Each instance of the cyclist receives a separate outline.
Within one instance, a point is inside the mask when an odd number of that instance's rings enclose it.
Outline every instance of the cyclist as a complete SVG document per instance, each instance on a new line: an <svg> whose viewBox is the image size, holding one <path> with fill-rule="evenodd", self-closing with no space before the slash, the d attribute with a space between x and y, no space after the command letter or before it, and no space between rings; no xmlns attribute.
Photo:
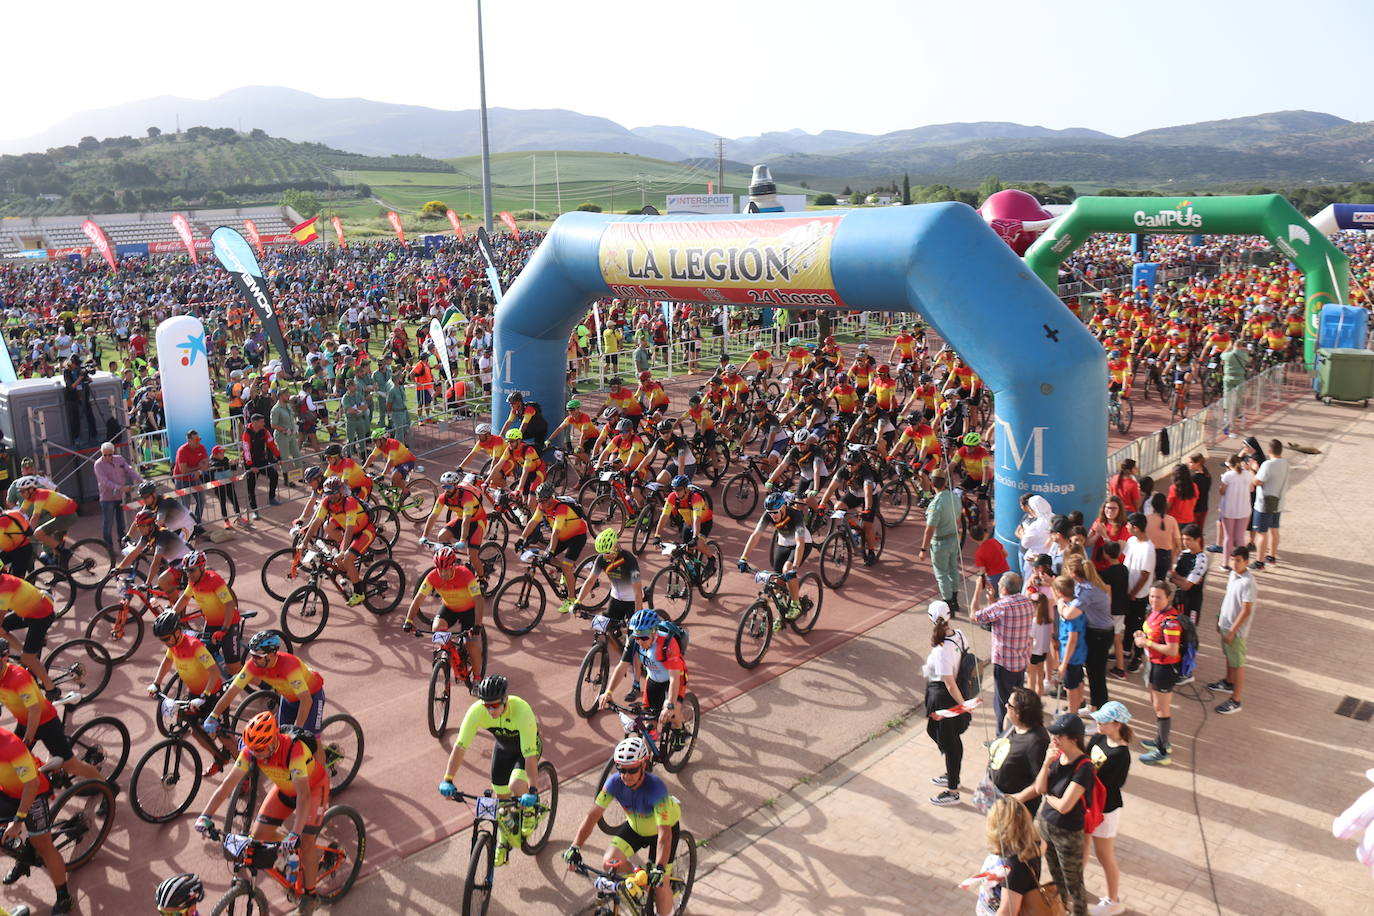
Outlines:
<svg viewBox="0 0 1374 916"><path fill-rule="evenodd" d="M362 462L364 469L377 459L384 459L384 465L381 474L385 477L389 472L391 482L401 493L404 498L410 497L408 478L417 465L417 458L406 445L399 440L388 435L386 429L378 427L372 431L374 448Z"/></svg>
<svg viewBox="0 0 1374 916"><path fill-rule="evenodd" d="M358 500L367 500L371 494L373 483L364 466L358 463L354 458L345 456L341 444L333 443L325 449L326 472L328 477L336 477L349 487Z"/></svg>
<svg viewBox="0 0 1374 916"><path fill-rule="evenodd" d="M62 769L74 777L86 779L104 779L96 768L74 756L72 745L56 708L46 697L32 673L22 666L13 663L7 654L0 653L0 703L14 715L17 723L16 734L20 734L26 746L32 748L40 739L53 760L63 761ZM80 694L71 694L68 699L75 702L80 699Z"/></svg>
<svg viewBox="0 0 1374 916"><path fill-rule="evenodd" d="M748 557L767 524L771 524L776 537L773 544L771 562L774 571L784 576L791 598L787 618L792 619L801 613L799 572L809 553L812 542L811 533L805 522L806 508L793 503L785 493L775 492L767 496L764 503L764 512L743 547L737 564L742 573L749 570ZM774 620L775 628L780 629L783 621Z"/></svg>
<svg viewBox="0 0 1374 916"><path fill-rule="evenodd" d="M577 603L585 603L589 594L604 574L609 585L610 594L605 615L615 623L623 623L644 606L644 586L638 561L631 552L619 546L619 531L608 528L599 532L593 542L597 555L577 596ZM607 632L615 639L615 628L608 628Z"/></svg>
<svg viewBox="0 0 1374 916"><path fill-rule="evenodd" d="M621 658L611 673L598 703L609 701L618 683L627 670L631 670L637 681L643 685L642 701L647 711L658 718L660 735L668 725L682 726L680 702L686 694L688 671L679 640L660 629L661 615L653 608L642 608L627 622L631 638L625 647Z"/></svg>
<svg viewBox="0 0 1374 916"><path fill-rule="evenodd" d="M695 473L696 458L686 438L681 434L678 421L666 418L659 421L656 428L658 436L634 468L636 475L642 478L646 477L651 470L653 461L660 456L665 458L664 466L657 476L658 483L668 483L673 473L690 476Z"/></svg>
<svg viewBox="0 0 1374 916"><path fill-rule="evenodd" d="M151 557L145 583L150 587L154 586L170 594L180 587L180 573L174 568L192 550L180 534L161 525L157 513L148 509L141 509L135 515L129 531L131 543L113 570L132 569L137 560L151 549Z"/></svg>
<svg viewBox="0 0 1374 916"><path fill-rule="evenodd" d="M963 475L961 486L967 492L973 493L979 501L983 518L988 518L987 505L989 490L993 475L993 454L982 445L982 437L977 431L964 434L961 447L957 450L950 463L951 471L957 466L962 469Z"/></svg>
<svg viewBox="0 0 1374 916"><path fill-rule="evenodd" d="M620 804L626 815L626 821L612 837L603 860L603 870L627 875L636 852L647 848L649 885L654 888L655 907L659 916L665 916L673 912L673 894L670 885L672 866L680 831L681 806L661 777L648 771L649 748L639 735L631 735L618 742L613 754L616 770L601 788L569 847L561 856L571 867L582 863L581 845L587 841L608 806L614 801Z"/></svg>
<svg viewBox="0 0 1374 916"><path fill-rule="evenodd" d="M450 631L457 622L459 633L471 632L474 638L467 643L472 671L477 672L484 670L480 637L485 610L485 601L480 582L469 568L459 562L457 551L444 545L436 550L433 560L433 567L423 578L408 609L402 625L403 632L413 632L414 618L425 599L430 595L438 595L443 608L434 616L432 629L436 632Z"/></svg>
<svg viewBox="0 0 1374 916"><path fill-rule="evenodd" d="M861 400L868 394L877 363L875 357L871 355L869 345L861 342L856 349L856 354L847 372L853 379L857 395Z"/></svg>
<svg viewBox="0 0 1374 916"><path fill-rule="evenodd" d="M475 426L474 430L476 441L472 449L457 466L458 470L466 469L468 462L479 455L485 455L487 460L494 464L497 455L505 450L505 442L501 437L493 433L489 423L480 423Z"/></svg>
<svg viewBox="0 0 1374 916"><path fill-rule="evenodd" d="M824 504L833 498L834 508L850 510L860 509L859 523L864 535L865 546L863 562L865 566L873 566L877 561L876 549L877 545L874 521L879 490L878 481L865 460L862 447L851 447L847 449L843 466L834 476L820 498L820 502ZM854 525L854 521L850 520L849 524Z"/></svg>
<svg viewBox="0 0 1374 916"><path fill-rule="evenodd" d="M321 467L313 465L306 468L303 475L303 479L308 493L304 507L291 526L293 538L301 531L318 510L323 493L323 485L326 475Z"/></svg>
<svg viewBox="0 0 1374 916"><path fill-rule="evenodd" d="M524 789L519 800L523 810L518 832L522 837L532 834L537 824L535 807L538 803L537 787L532 781L532 774L537 774L542 745L536 717L530 705L520 697L509 694L507 677L490 674L480 682L474 692L477 699L465 714L438 789L442 796L450 798L457 794L454 779L478 730L485 729L491 732L495 741L490 773L492 787L498 799L509 799L517 787ZM495 865L503 865L507 859L504 844L497 844Z"/></svg>
<svg viewBox="0 0 1374 916"><path fill-rule="evenodd" d="M709 449L715 446L716 438L715 418L709 409L703 405L701 394L694 394L688 398L689 407L680 418L678 422L691 422L695 430L695 436L700 438L703 444Z"/></svg>
<svg viewBox="0 0 1374 916"><path fill-rule="evenodd" d="M859 405L859 397L857 388L852 384L849 374L842 371L837 374L835 381L826 394L826 400L834 404L834 412L838 424L847 427L856 417Z"/></svg>
<svg viewBox="0 0 1374 916"><path fill-rule="evenodd" d="M506 457L520 473L513 491L526 498L526 507L532 509L536 491L545 480L545 464L536 447L532 444L523 440L522 430L513 428L506 431L504 435L507 445Z"/></svg>
<svg viewBox="0 0 1374 916"><path fill-rule="evenodd" d="M0 821L9 823L2 836L5 843L18 842L21 831L27 833L28 839L41 859L56 889L56 900L50 912L56 916L64 916L72 911L73 901L68 888L66 866L50 835L51 819L49 807L52 795L51 786L38 761L19 737L7 729L0 727ZM29 866L18 861L3 879L5 885L13 884L29 874Z"/></svg>
<svg viewBox="0 0 1374 916"><path fill-rule="evenodd" d="M861 411L845 438L845 442L849 444L864 442L876 446L880 457L886 457L890 441L889 434L895 432L895 427L879 406L879 400L876 394L871 393L864 396Z"/></svg>
<svg viewBox="0 0 1374 916"><path fill-rule="evenodd" d="M680 474L671 479L672 492L666 497L655 531L655 537L661 540L665 524L670 522L681 530L682 543L701 557L704 565L702 571L703 580L709 581L715 571L714 564L719 562L719 550L709 537L714 525L712 509L703 490L690 484L690 478ZM704 543L705 550L699 546Z"/></svg>
<svg viewBox="0 0 1374 916"><path fill-rule="evenodd" d="M271 781L272 785L258 811L252 835L255 840L268 842L276 840L284 826L287 831L281 845L284 853L298 850L304 888L297 914L309 914L318 904L316 886L318 871L317 835L329 801L330 789L328 772L304 736L279 728L277 717L267 710L256 715L244 729L240 751L232 769L214 793L195 822L196 831L205 835L212 828L214 815L255 767Z"/></svg>
<svg viewBox="0 0 1374 916"><path fill-rule="evenodd" d="M1130 381L1133 374L1132 367L1129 359L1125 357L1120 349L1112 349L1109 354L1108 366L1109 378L1109 393L1117 395L1124 399L1129 398Z"/></svg>
<svg viewBox="0 0 1374 916"><path fill-rule="evenodd" d="M783 457L779 465L767 479L766 484L770 490L780 487L780 479L788 466L795 465L798 470L795 492L799 496L803 496L816 490L819 482L826 478L829 472L816 436L809 429L798 429L792 435L792 446Z"/></svg>
<svg viewBox="0 0 1374 916"><path fill-rule="evenodd" d="M358 499L350 495L348 486L339 477L331 476L323 483L323 498L316 514L304 536L303 543L310 543L326 519L329 524L329 538L340 548L335 560L352 585L353 591L345 603L352 607L365 601L357 561L376 538L376 530L367 512ZM298 563L303 548L298 545L295 557Z"/></svg>
<svg viewBox="0 0 1374 916"><path fill-rule="evenodd" d="M41 487L38 478L34 476L25 476L18 481L18 488L22 499L19 509L31 520L32 536L55 552L65 566L71 550L64 546L65 533L77 520L77 504L75 500L56 490Z"/></svg>
<svg viewBox="0 0 1374 916"><path fill-rule="evenodd" d="M789 349L781 373L783 377L799 374L810 361L810 351L804 346L802 340L798 337L791 337L788 342Z"/></svg>
<svg viewBox="0 0 1374 916"><path fill-rule="evenodd" d="M922 484L926 490L932 489L928 475L936 468L941 466L943 459L943 450L933 429L921 413L912 413L908 418L906 426L902 430L889 457L895 459L903 456L909 451L914 451L911 462L912 469L919 475Z"/></svg>
<svg viewBox="0 0 1374 916"><path fill-rule="evenodd" d="M7 650L12 653L19 649L21 660L28 670L44 684L46 699L54 700L62 696L38 657L46 644L46 633L55 621L54 606L50 597L28 581L7 573L0 573L0 611L5 612L0 622L0 629L9 645ZM25 630L22 645L14 634L20 630Z"/></svg>
<svg viewBox="0 0 1374 916"><path fill-rule="evenodd" d="M204 619L203 634L213 647L217 647L230 674L236 674L241 667L240 642L243 626L238 599L220 574L208 569L207 558L202 551L191 551L181 560L181 570L186 580L186 587L171 609L179 615L193 598Z"/></svg>
<svg viewBox="0 0 1374 916"><path fill-rule="evenodd" d="M550 433L550 441L555 440L560 432L565 428L569 430L569 450L589 459L592 447L598 437L598 429L591 415L581 409L583 403L574 397L567 402L565 419Z"/></svg>
<svg viewBox="0 0 1374 916"><path fill-rule="evenodd" d="M568 613L575 602L573 598L575 576L574 569L587 540L589 529L587 521L574 498L558 496L553 483L544 483L539 487L533 512L515 544L516 552L524 551L527 541L545 519L551 530L552 540L549 556L562 568L564 592L569 596L559 608L560 613Z"/></svg>
<svg viewBox="0 0 1374 916"><path fill-rule="evenodd" d="M670 398L661 382L655 381L651 372L646 370L639 373L639 386L635 393L645 411L651 414L668 409Z"/></svg>
<svg viewBox="0 0 1374 916"><path fill-rule="evenodd" d="M272 630L256 633L248 645L249 660L232 680L205 721L206 729L212 733L218 730L221 717L240 693L249 686L264 684L276 692L281 700L276 718L319 737L324 715L325 695L323 678L298 657L282 650L284 640Z"/></svg>
<svg viewBox="0 0 1374 916"><path fill-rule="evenodd" d="M31 537L33 529L28 517L17 508L0 511L0 565L21 578L26 578L34 566L34 555Z"/></svg>
<svg viewBox="0 0 1374 916"><path fill-rule="evenodd" d="M161 882L156 890L154 904L161 916L199 916L198 903L205 899L204 887L200 878L192 873L181 873L172 876Z"/></svg>
<svg viewBox="0 0 1374 916"><path fill-rule="evenodd" d="M772 375L773 365L771 352L760 341L747 358L743 368L746 372L752 370L756 373L758 382L762 382Z"/></svg>
<svg viewBox="0 0 1374 916"><path fill-rule="evenodd" d="M175 670L186 691L194 697L188 708L188 716L194 724L189 733L215 758L219 756L211 743L211 738L198 725L209 715L212 707L224 688L224 680L220 668L207 647L199 638L183 630L180 616L174 611L168 610L158 615L152 626L153 636L164 644L166 651L153 680L145 687L149 697L159 694L159 686L170 671ZM232 755L234 749L226 737L220 740L223 746L222 754ZM223 767L215 761L206 773L210 776L217 775Z"/></svg>
<svg viewBox="0 0 1374 916"><path fill-rule="evenodd" d="M480 556L480 549L487 530L487 516L480 491L475 485L475 479L470 474L465 481L457 472L447 471L440 475L438 496L420 538L428 540L437 521L443 526L440 536L467 545L469 563L479 579L485 575L485 568Z"/></svg>
<svg viewBox="0 0 1374 916"><path fill-rule="evenodd" d="M515 428L522 433L522 439L533 447L536 453L542 452L548 433L548 422L537 403L532 401L525 402L521 393L513 390L507 397L509 412L506 422L501 429L503 433ZM634 408L638 408L638 402L632 398Z"/></svg>
<svg viewBox="0 0 1374 916"><path fill-rule="evenodd" d="M894 339L888 358L890 362L900 362L909 363L914 362L915 356L916 339L910 332L909 326L904 324L899 327L899 333Z"/></svg>

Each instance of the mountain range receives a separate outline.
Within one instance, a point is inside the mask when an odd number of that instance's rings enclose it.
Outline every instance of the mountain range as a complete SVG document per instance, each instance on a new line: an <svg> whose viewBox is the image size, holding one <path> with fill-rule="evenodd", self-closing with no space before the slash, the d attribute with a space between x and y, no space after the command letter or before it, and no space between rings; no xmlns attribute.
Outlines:
<svg viewBox="0 0 1374 916"><path fill-rule="evenodd" d="M810 180L815 186L908 174L913 181L967 183L995 174L1005 180L1159 184L1177 181L1195 184L1261 180L1338 182L1374 178L1374 122L1358 123L1320 112L1286 111L1161 128L1121 138L1087 128L1053 129L1007 122L968 122L923 126L877 135L838 130L773 132L725 140L725 155L734 162L768 162L779 181ZM163 96L73 115L33 138L0 143L0 153L34 152L76 143L81 137L142 136L150 126L170 131L195 125L265 130L271 135L371 155L420 154L437 158L475 155L480 147L477 111L451 111L357 99L325 99L298 90L261 86L239 88L205 101ZM575 150L634 154L673 161L716 160L718 136L697 128L661 125L628 128L608 119L561 109L523 110L496 108L489 110L492 151Z"/></svg>

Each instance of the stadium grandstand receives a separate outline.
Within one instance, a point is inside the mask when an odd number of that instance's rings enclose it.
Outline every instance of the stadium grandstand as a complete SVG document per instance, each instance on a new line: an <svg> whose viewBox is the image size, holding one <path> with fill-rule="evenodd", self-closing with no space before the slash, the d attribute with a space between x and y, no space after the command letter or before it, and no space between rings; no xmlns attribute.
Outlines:
<svg viewBox="0 0 1374 916"><path fill-rule="evenodd" d="M170 211L83 216L9 217L0 219L0 258L27 258L64 257L76 254L89 255L90 241L81 227L88 217L102 228L119 255L176 254L185 250L171 220L174 213ZM245 233L245 221L253 221L264 245L283 245L293 242L288 231L302 219L292 208L280 206L182 210L189 222L200 250L209 250L209 235L219 226L228 226Z"/></svg>

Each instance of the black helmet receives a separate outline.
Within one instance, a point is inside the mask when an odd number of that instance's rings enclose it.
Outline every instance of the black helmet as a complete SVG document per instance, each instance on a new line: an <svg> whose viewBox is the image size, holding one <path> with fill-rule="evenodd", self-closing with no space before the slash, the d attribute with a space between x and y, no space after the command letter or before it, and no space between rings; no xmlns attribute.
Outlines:
<svg viewBox="0 0 1374 916"><path fill-rule="evenodd" d="M933 381L933 377L928 373L922 373L918 378L919 384L923 386L931 384Z"/></svg>
<svg viewBox="0 0 1374 916"><path fill-rule="evenodd" d="M190 908L203 900L205 896L203 883L197 875L190 873L181 873L163 880L155 891L155 904L156 908L173 910Z"/></svg>
<svg viewBox="0 0 1374 916"><path fill-rule="evenodd" d="M156 493L157 489L156 484L150 481L143 481L138 488L138 495L141 497L145 497Z"/></svg>
<svg viewBox="0 0 1374 916"><path fill-rule="evenodd" d="M161 639L175 632L180 627L180 616L176 611L168 610L158 615L153 624L152 630L155 637Z"/></svg>
<svg viewBox="0 0 1374 916"><path fill-rule="evenodd" d="M312 465L307 468L304 473L304 480L309 483L313 483L314 481L323 479L324 475L324 471L321 467Z"/></svg>
<svg viewBox="0 0 1374 916"><path fill-rule="evenodd" d="M666 417L660 421L657 426L658 430L663 433L668 433L672 431L675 425L675 421Z"/></svg>
<svg viewBox="0 0 1374 916"><path fill-rule="evenodd" d="M523 395L518 391L511 391L506 398L507 403L513 403L519 401L523 401Z"/></svg>
<svg viewBox="0 0 1374 916"><path fill-rule="evenodd" d="M556 493L556 486L551 482L546 482L541 484L536 492L537 498L542 501L552 499Z"/></svg>
<svg viewBox="0 0 1374 916"><path fill-rule="evenodd" d="M694 394L689 397L689 404L694 405L698 405L702 402L702 398L700 394Z"/></svg>
<svg viewBox="0 0 1374 916"><path fill-rule="evenodd" d="M617 431L621 433L628 433L634 430L634 425L632 421L628 419L622 419L617 425Z"/></svg>
<svg viewBox="0 0 1374 916"><path fill-rule="evenodd" d="M508 681L506 677L499 675L488 675L475 687L474 694L482 703L495 703L505 699L508 692Z"/></svg>
<svg viewBox="0 0 1374 916"><path fill-rule="evenodd" d="M326 447L324 454L327 458L332 457L337 457L342 456L343 452L342 446L336 442Z"/></svg>
<svg viewBox="0 0 1374 916"><path fill-rule="evenodd" d="M802 397L810 397L815 396L818 392L818 387L814 384L806 384L801 388L800 393Z"/></svg>
<svg viewBox="0 0 1374 916"><path fill-rule="evenodd" d="M878 403L877 395L873 394L866 394L863 400L863 406L866 407L876 406Z"/></svg>
<svg viewBox="0 0 1374 916"><path fill-rule="evenodd" d="M283 640L275 631L261 631L253 636L249 642L248 647L249 654L264 654L269 652L278 651L283 648Z"/></svg>

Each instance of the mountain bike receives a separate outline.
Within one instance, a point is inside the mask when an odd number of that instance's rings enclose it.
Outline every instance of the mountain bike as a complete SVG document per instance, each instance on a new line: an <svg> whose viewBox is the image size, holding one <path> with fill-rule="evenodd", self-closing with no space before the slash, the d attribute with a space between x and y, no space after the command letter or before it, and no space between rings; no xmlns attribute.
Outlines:
<svg viewBox="0 0 1374 916"><path fill-rule="evenodd" d="M291 532L291 545L272 552L260 566L259 578L266 593L277 601L284 601L297 586L296 581L299 575L299 564L296 559L297 553L301 549L303 529L292 527ZM385 544L378 529L378 536L359 559L360 567L372 562L391 558L392 547ZM333 547L332 543L323 537L317 537L315 541Z"/></svg>
<svg viewBox="0 0 1374 916"><path fill-rule="evenodd" d="M656 911L653 889L649 888L647 872L642 868L628 875L597 869L582 862L569 869L592 879L597 899L591 916L620 916L622 909L629 916L652 916ZM681 916L685 912L694 882L697 863L696 840L688 830L678 830L675 850L670 862L673 874L668 879L674 898L673 916Z"/></svg>
<svg viewBox="0 0 1374 916"><path fill-rule="evenodd" d="M626 624L624 620L613 620L605 615L595 614L586 606L578 604L573 611L579 617L590 620L593 643L584 656L578 671L575 689L575 709L580 717L586 719L591 717L597 709L597 700L604 690L609 680L612 649L618 653L623 650L626 640Z"/></svg>
<svg viewBox="0 0 1374 916"><path fill-rule="evenodd" d="M485 674L488 648L485 629L460 632L444 631L427 631L416 629L413 634L418 637L428 636L434 646L427 698L428 725L431 736L441 737L446 729L452 701L452 687L455 680L464 684L469 694ZM482 671L473 670L467 647L468 641L478 637L481 646L483 662Z"/></svg>
<svg viewBox="0 0 1374 916"><path fill-rule="evenodd" d="M50 651L43 661L44 666L57 689L65 693L77 693L81 697L71 702L72 707L80 707L92 701L101 694L110 681L113 665L109 652L99 642L84 638L66 641ZM18 657L11 656L15 664L22 664Z"/></svg>
<svg viewBox="0 0 1374 916"><path fill-rule="evenodd" d="M77 594L80 588L67 570L58 565L38 565L24 578L51 599L54 607L53 612L55 618L60 619L69 613L74 605Z"/></svg>
<svg viewBox="0 0 1374 916"><path fill-rule="evenodd" d="M1184 379L1179 379L1174 382L1174 390L1170 399L1170 420L1171 424L1182 418L1187 416L1188 402L1187 388Z"/></svg>
<svg viewBox="0 0 1374 916"><path fill-rule="evenodd" d="M754 455L745 457L745 468L728 479L722 492L722 505L727 515L733 519L740 520L752 515L758 503L760 489L767 481L771 473L767 468L762 457ZM789 466L785 468L776 485L781 489L791 489L795 479L795 470Z"/></svg>
<svg viewBox="0 0 1374 916"><path fill-rule="evenodd" d="M267 898L258 886L258 873L263 872L285 890L288 903L295 903L305 891L297 854L290 854L281 869L275 866L281 850L281 843L256 841L249 834L221 831L212 827L206 834L209 839L222 845L235 876L230 887L210 911L210 916L229 913L233 916L269 916ZM323 815L317 841L319 858L316 893L321 902L332 903L347 894L358 877L366 852L366 829L361 815L349 805L332 805Z"/></svg>
<svg viewBox="0 0 1374 916"><path fill-rule="evenodd" d="M499 630L508 635L515 636L527 634L537 625L544 615L548 603L547 592L535 573L539 573L560 602L570 598L569 590L563 582L564 572L547 551L527 546L519 558L530 566L525 573L506 582L496 592L492 599L492 618ZM585 560L574 569L575 578L583 570L592 568ZM575 580L572 595L576 594L578 584Z"/></svg>
<svg viewBox="0 0 1374 916"><path fill-rule="evenodd" d="M483 595L490 596L505 582L506 560L504 550L499 544L491 540L484 541L479 550L479 555L483 568L482 575L478 576ZM421 537L418 542L433 553L443 546L448 546L458 554L459 562L472 569L467 542L457 541L447 543Z"/></svg>
<svg viewBox="0 0 1374 916"><path fill-rule="evenodd" d="M142 577L146 582L149 559L145 554L129 566L122 569L110 569L95 585L95 607L101 608L115 602L120 596L125 582L133 578ZM221 549L212 547L195 547L207 556L207 567L220 573L226 584L232 588L236 580L236 564L230 555Z"/></svg>
<svg viewBox="0 0 1374 916"><path fill-rule="evenodd" d="M1133 406L1130 398L1123 398L1120 392L1113 391L1109 393L1108 413L1108 427L1114 426L1123 435L1128 434L1133 418Z"/></svg>
<svg viewBox="0 0 1374 916"><path fill-rule="evenodd" d="M293 590L282 603L280 614L281 629L299 643L311 642L323 632L329 616L329 598L319 583L327 576L345 598L352 593L352 585L336 564L337 548L322 539L317 539L315 545L304 552L297 570L304 569L309 581ZM391 558L376 560L365 566L360 563L360 586L364 596L363 607L378 616L394 611L404 596L406 575L399 563Z"/></svg>
<svg viewBox="0 0 1374 916"><path fill-rule="evenodd" d="M760 588L756 599L742 614L737 629L735 641L735 658L742 668L751 669L757 666L770 646L774 631L781 630L784 620L798 635L805 635L813 629L819 617L824 595L821 576L813 571L801 575L799 590L801 609L795 612L791 606L791 597L785 574L749 568Z"/></svg>
<svg viewBox="0 0 1374 916"><path fill-rule="evenodd" d="M687 692L680 703L683 722L682 726L669 726L660 737L658 727L659 718L638 703L626 707L612 700L602 704L600 708L618 714L625 736L637 735L643 739L650 752L650 765L661 764L668 773L677 773L683 770L690 759L700 728L700 704L694 693ZM618 809L608 808L597 824L603 833L613 835L624 822L623 812ZM595 795L615 771L616 764L613 755L606 763L594 788Z"/></svg>
<svg viewBox="0 0 1374 916"><path fill-rule="evenodd" d="M859 509L838 509L831 512L828 533L822 541L820 549L820 577L828 588L837 589L843 586L851 570L854 554L861 556L868 546L862 523L858 521ZM872 521L877 545L874 551L880 560L885 547L886 529L881 513L875 513Z"/></svg>
<svg viewBox="0 0 1374 916"><path fill-rule="evenodd" d="M88 779L77 781L60 769L61 761L50 760L40 768L48 776L55 798L50 804L50 836L67 869L73 871L83 866L95 856L107 838L113 825L115 802L114 790L104 780ZM21 867L21 875L42 867L42 861L28 837L11 841L0 842L0 854L14 858Z"/></svg>
<svg viewBox="0 0 1374 916"><path fill-rule="evenodd" d="M437 497L438 489L436 482L418 473L424 469L418 465L414 473L406 481L410 493L405 495L388 477L376 479L373 492L377 504L388 509L409 521L419 525L426 521Z"/></svg>
<svg viewBox="0 0 1374 916"><path fill-rule="evenodd" d="M979 542L985 537L988 523L992 515L990 505L985 517L983 506L984 498L961 487L955 487L954 492L960 501L960 511L959 526L960 546L962 547L970 536Z"/></svg>
<svg viewBox="0 0 1374 916"><path fill-rule="evenodd" d="M68 573L79 589L88 590L95 588L109 572L114 561L112 550L99 538L87 538L68 542L64 532L59 540L59 550L53 551L44 550L35 540L34 548L41 551L39 565L54 565Z"/></svg>
<svg viewBox="0 0 1374 916"><path fill-rule="evenodd" d="M723 576L723 570L718 547L715 555L705 555L695 548L696 538L690 538L687 542L662 544L660 552L669 559L668 564L654 576L645 592L646 606L653 606L679 623L685 619L691 607L694 587L707 601L718 593Z"/></svg>
<svg viewBox="0 0 1374 916"><path fill-rule="evenodd" d="M534 806L534 826L530 835L524 835L522 828L523 809L517 797L498 799L489 787L480 796L459 792L450 798L453 802L474 802L475 812L470 843L470 858L463 889L462 912L465 916L480 916L487 912L494 886L495 868L508 862L508 852L517 847L529 855L536 855L547 843L556 817L559 793L557 772L549 761L541 760L535 780L540 802Z"/></svg>

